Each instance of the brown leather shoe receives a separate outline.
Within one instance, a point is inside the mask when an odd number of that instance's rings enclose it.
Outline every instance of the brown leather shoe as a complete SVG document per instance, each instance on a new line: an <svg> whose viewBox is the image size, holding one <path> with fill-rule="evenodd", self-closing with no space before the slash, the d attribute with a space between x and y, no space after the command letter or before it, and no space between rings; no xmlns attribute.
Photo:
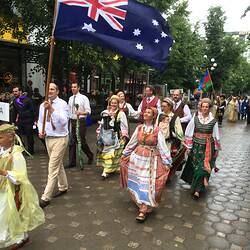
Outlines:
<svg viewBox="0 0 250 250"><path fill-rule="evenodd" d="M53 196L53 198L55 198L67 193L67 190L62 191L58 190Z"/></svg>
<svg viewBox="0 0 250 250"><path fill-rule="evenodd" d="M25 239L24 239L19 243L14 244L11 248L11 250L14 250L22 248L23 246L29 242L29 237Z"/></svg>

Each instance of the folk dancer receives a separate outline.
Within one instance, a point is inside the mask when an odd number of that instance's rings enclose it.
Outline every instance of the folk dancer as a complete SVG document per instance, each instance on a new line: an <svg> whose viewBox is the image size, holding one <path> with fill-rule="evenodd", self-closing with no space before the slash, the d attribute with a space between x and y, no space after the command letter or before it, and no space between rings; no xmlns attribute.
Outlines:
<svg viewBox="0 0 250 250"><path fill-rule="evenodd" d="M142 100L138 108L137 112L140 114L140 118L143 124L143 118L144 120L143 114L148 107L152 107L156 108L158 113L162 112L161 111L161 104L160 99L156 96L155 95L155 91L153 87L151 86L146 86L145 91L145 95Z"/></svg>
<svg viewBox="0 0 250 250"><path fill-rule="evenodd" d="M162 112L158 117L156 123L159 127L163 134L165 138L166 143L171 152L172 162L172 167L169 174L168 179L169 180L175 173L177 171L181 170L184 163L183 160L185 156L185 148L183 145L184 140L184 136L181 124L180 119L177 115L172 112L173 108L173 102L170 98L166 98L162 101L161 106Z"/></svg>
<svg viewBox="0 0 250 250"><path fill-rule="evenodd" d="M191 185L191 194L194 199L199 199L200 193L205 191L208 185L209 179L212 171L216 167L215 163L218 155L218 151L221 149L218 125L217 121L209 111L211 107L211 102L209 98L203 98L201 101L201 111L198 115L193 117L187 127L185 135L185 143L187 146L187 150L188 158L181 177L184 181Z"/></svg>
<svg viewBox="0 0 250 250"><path fill-rule="evenodd" d="M127 189L133 201L135 202L139 209L136 219L137 221L141 222L145 221L147 214L151 212L153 208L157 207L160 203L161 197L170 169L172 161L170 151L166 145L164 136L158 126L154 126L157 116L157 109L149 106L144 112L144 124L141 124L137 127L130 140L123 152L123 155L121 159L121 167L120 176L121 186Z"/></svg>
<svg viewBox="0 0 250 250"><path fill-rule="evenodd" d="M28 179L25 159L21 153L25 150L20 139L15 133L16 126L8 124L4 124L0 126L0 248L4 248L10 246L12 250L18 249L24 246L29 240L28 232L34 229L45 222L44 214L42 210L39 206L39 201L38 196L34 188ZM15 144L15 141L20 144Z"/></svg>
<svg viewBox="0 0 250 250"><path fill-rule="evenodd" d="M119 172L120 169L119 162L123 150L128 137L128 125L127 118L124 112L119 110L119 97L116 95L112 95L109 100L108 108L101 113L102 119L99 126L96 131L97 133L97 156L96 165L103 168L102 176L105 180L111 173Z"/></svg>
<svg viewBox="0 0 250 250"><path fill-rule="evenodd" d="M192 117L191 112L187 104L186 104L182 101L182 97L181 92L179 89L175 89L177 90L174 90L172 98L173 98L174 103L173 110L174 114L175 114L180 117L181 124L183 129L183 133L185 133L185 128L186 130L187 125L191 119Z"/></svg>

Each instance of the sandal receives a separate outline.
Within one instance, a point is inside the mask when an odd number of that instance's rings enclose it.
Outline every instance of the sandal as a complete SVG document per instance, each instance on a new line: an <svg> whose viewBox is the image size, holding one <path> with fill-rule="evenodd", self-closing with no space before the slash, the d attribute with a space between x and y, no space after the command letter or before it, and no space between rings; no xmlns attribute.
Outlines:
<svg viewBox="0 0 250 250"><path fill-rule="evenodd" d="M146 219L146 214L141 212L140 212L136 218L137 221L140 222L144 222Z"/></svg>
<svg viewBox="0 0 250 250"><path fill-rule="evenodd" d="M192 196L194 200L198 200L200 196L199 197L199 192L195 192Z"/></svg>

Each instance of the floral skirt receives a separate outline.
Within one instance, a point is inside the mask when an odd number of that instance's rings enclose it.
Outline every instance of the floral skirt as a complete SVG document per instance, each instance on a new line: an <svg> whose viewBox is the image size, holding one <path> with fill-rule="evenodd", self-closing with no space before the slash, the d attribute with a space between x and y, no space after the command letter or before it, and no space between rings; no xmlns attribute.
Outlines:
<svg viewBox="0 0 250 250"><path fill-rule="evenodd" d="M105 152L103 151L101 146L99 145L98 144L97 148L96 165L99 166L103 167L104 172L108 174L109 173L111 173L119 171L120 167L120 162L119 162L122 155L122 153L124 149L126 141L124 139L120 139L119 142L119 148L115 149L111 149L107 151L105 149Z"/></svg>

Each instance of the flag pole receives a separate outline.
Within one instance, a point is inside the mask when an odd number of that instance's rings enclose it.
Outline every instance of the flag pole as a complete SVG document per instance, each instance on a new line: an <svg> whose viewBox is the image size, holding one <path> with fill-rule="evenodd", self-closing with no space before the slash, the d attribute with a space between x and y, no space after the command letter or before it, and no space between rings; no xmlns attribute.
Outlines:
<svg viewBox="0 0 250 250"><path fill-rule="evenodd" d="M46 83L45 90L45 101L48 101L48 98L49 86L51 82L52 75L52 71L54 52L55 42L54 33L55 23L55 19L57 12L57 0L55 0L54 8L53 21L52 36L51 34L50 44L49 59L48 66ZM45 126L47 111L48 110L44 109L43 121L42 126L42 134L44 134L45 130Z"/></svg>

